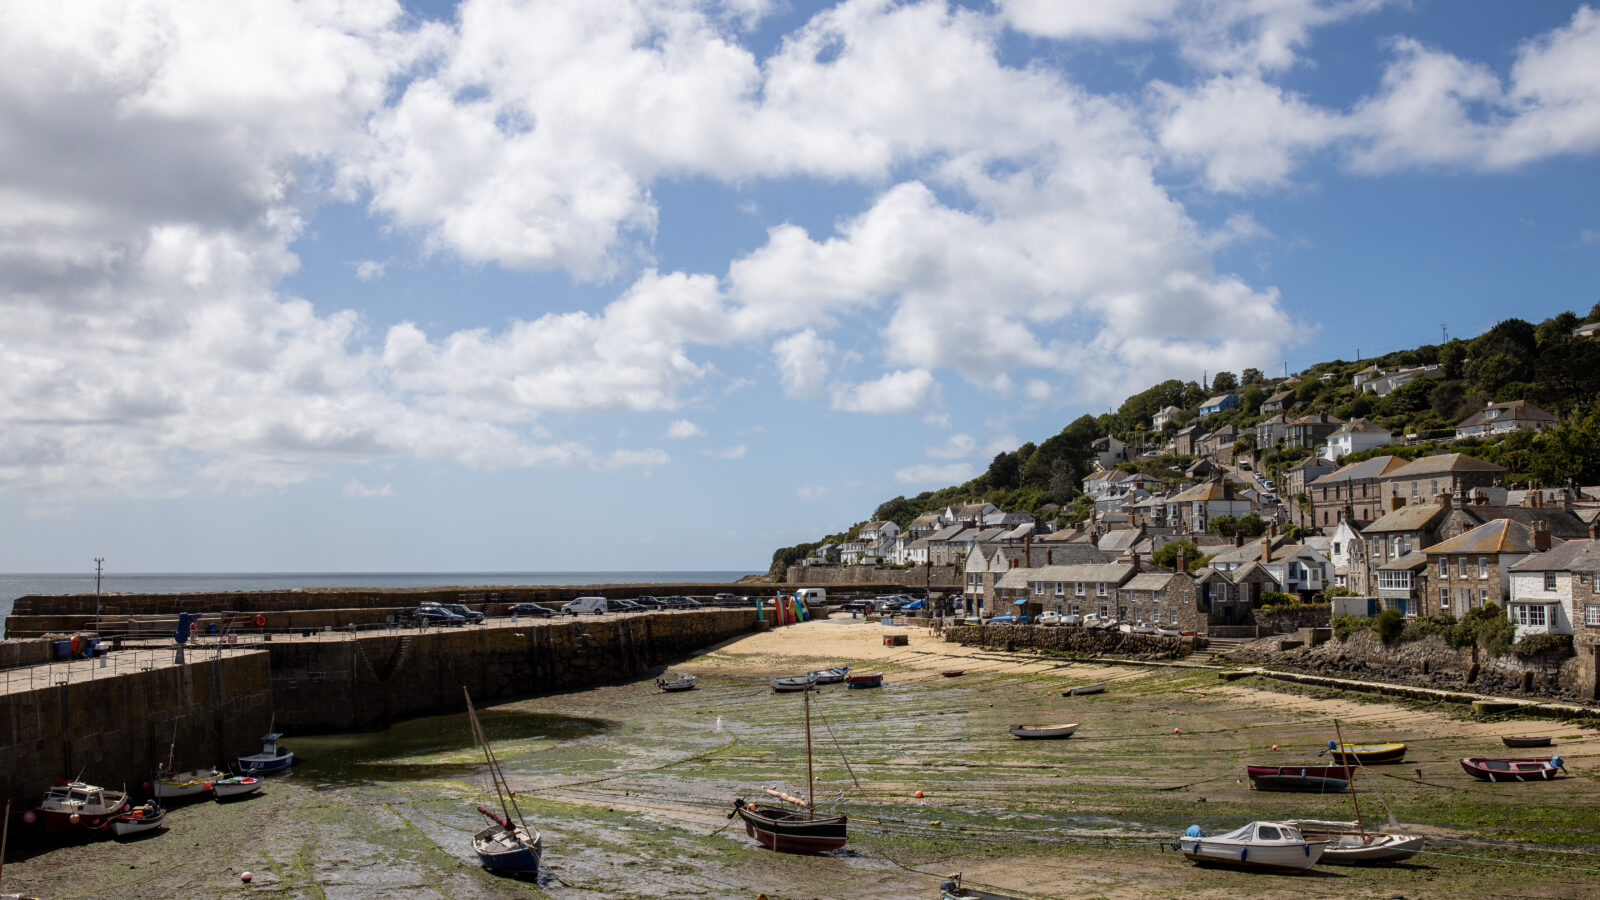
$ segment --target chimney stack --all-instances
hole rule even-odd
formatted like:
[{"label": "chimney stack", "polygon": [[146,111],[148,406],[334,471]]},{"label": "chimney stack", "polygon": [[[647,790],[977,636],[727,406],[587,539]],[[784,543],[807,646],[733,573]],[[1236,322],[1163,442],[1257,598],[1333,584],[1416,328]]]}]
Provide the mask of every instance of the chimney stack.
[{"label": "chimney stack", "polygon": [[1177,573],[1188,573],[1188,562],[1186,550],[1180,547],[1176,559]]},{"label": "chimney stack", "polygon": [[1260,563],[1264,566],[1271,563],[1271,553],[1272,547],[1270,538],[1264,536],[1261,540],[1261,556]]},{"label": "chimney stack", "polygon": [[1438,495],[1437,502],[1446,511],[1452,509],[1453,505],[1453,499],[1451,493],[1445,492]]},{"label": "chimney stack", "polygon": [[1046,553],[1046,565],[1053,565],[1053,548],[1047,548]]},{"label": "chimney stack", "polygon": [[1233,543],[1234,547],[1242,547],[1243,539],[1242,533],[1236,532],[1233,536]]},{"label": "chimney stack", "polygon": [[1135,550],[1129,550],[1129,560],[1136,573],[1141,571],[1140,558],[1140,554]]},{"label": "chimney stack", "polygon": [[1539,520],[1534,523],[1534,530],[1532,536],[1533,549],[1537,552],[1549,551],[1551,544],[1551,538],[1546,520]]},{"label": "chimney stack", "polygon": [[1590,540],[1600,541],[1600,518],[1597,518],[1591,522],[1588,528]]}]

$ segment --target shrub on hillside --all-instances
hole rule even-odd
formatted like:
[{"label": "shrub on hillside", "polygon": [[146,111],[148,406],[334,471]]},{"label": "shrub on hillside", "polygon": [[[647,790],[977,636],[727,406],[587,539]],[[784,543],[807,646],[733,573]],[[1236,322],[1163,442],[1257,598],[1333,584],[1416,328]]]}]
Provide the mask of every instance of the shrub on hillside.
[{"label": "shrub on hillside", "polygon": [[1370,620],[1364,617],[1349,615],[1332,616],[1331,623],[1334,635],[1341,641],[1346,641],[1349,637],[1358,632],[1367,629],[1370,625]]},{"label": "shrub on hillside", "polygon": [[1404,617],[1397,609],[1385,609],[1372,619],[1371,627],[1379,636],[1385,645],[1396,643],[1405,625]]},{"label": "shrub on hillside", "polygon": [[1517,657],[1528,658],[1548,655],[1573,656],[1573,636],[1569,634],[1560,634],[1538,633],[1525,636],[1514,644],[1513,651]]},{"label": "shrub on hillside", "polygon": [[1445,615],[1441,616],[1425,616],[1407,620],[1400,636],[1400,642],[1409,642],[1419,640],[1432,635],[1443,635],[1448,637],[1455,626],[1456,621],[1453,616]]}]

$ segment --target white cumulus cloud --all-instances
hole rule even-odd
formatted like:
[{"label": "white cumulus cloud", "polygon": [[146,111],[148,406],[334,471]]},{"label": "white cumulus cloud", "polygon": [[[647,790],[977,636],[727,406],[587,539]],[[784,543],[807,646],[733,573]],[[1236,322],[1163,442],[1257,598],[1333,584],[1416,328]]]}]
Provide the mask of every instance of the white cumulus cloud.
[{"label": "white cumulus cloud", "polygon": [[688,420],[675,420],[666,428],[665,437],[672,439],[686,439],[702,435],[704,431],[696,424]]},{"label": "white cumulus cloud", "polygon": [[937,401],[938,385],[931,372],[921,369],[893,371],[875,380],[854,385],[841,386],[835,390],[832,400],[833,408],[845,411],[881,414],[908,414],[925,412]]}]

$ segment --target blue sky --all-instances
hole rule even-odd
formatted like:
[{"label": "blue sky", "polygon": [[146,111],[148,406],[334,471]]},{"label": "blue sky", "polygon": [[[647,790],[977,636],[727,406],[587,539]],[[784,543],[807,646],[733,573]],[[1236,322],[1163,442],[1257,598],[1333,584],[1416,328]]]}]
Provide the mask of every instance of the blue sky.
[{"label": "blue sky", "polygon": [[845,2],[571,0],[210,4],[82,1],[0,7],[0,304],[0,571],[79,571],[100,554],[118,571],[407,571],[766,568],[772,550],[862,521],[883,500],[966,480],[994,456],[1163,379],[1255,366],[1269,373],[1477,333],[1511,315],[1535,320],[1599,302],[1600,11],[1586,4],[1348,0]]}]

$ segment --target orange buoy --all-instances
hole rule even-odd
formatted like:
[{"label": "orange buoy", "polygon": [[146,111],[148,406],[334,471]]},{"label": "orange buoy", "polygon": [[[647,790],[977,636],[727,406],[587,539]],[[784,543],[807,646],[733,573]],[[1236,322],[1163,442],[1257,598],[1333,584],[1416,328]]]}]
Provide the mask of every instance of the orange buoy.
[{"label": "orange buoy", "polygon": [[251,883],[253,876],[251,872],[245,871],[247,872],[242,873],[241,878],[242,882],[247,883]]},{"label": "orange buoy", "polygon": [[921,790],[916,791],[914,796],[919,799],[923,798],[924,794]]}]

